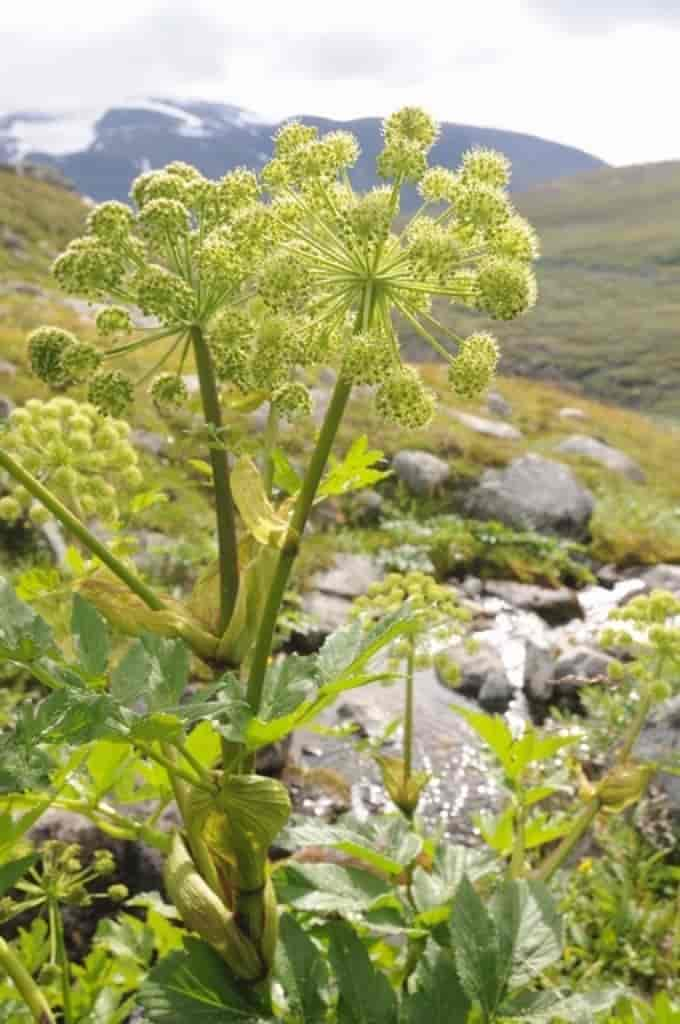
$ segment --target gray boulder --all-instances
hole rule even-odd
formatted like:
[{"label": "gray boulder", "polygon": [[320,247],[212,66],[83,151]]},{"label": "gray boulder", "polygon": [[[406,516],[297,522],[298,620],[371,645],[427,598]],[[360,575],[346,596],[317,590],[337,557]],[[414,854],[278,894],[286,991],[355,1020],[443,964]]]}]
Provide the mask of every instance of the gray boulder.
[{"label": "gray boulder", "polygon": [[487,394],[487,409],[493,415],[506,419],[510,418],[512,414],[512,408],[505,397],[497,391],[489,391]]},{"label": "gray boulder", "polygon": [[168,443],[167,437],[155,432],[140,429],[132,430],[131,441],[135,447],[156,457],[167,455]]},{"label": "gray boulder", "polygon": [[469,494],[465,503],[465,510],[468,515],[484,520],[497,520],[519,529],[533,529],[546,532],[578,537],[584,535],[595,505],[593,495],[577,481],[573,473],[567,466],[531,453],[515,460],[502,470],[491,469],[484,473],[479,483]]},{"label": "gray boulder", "polygon": [[381,573],[375,562],[368,555],[345,553],[337,553],[333,565],[329,568],[314,574],[310,581],[310,586],[315,590],[325,593],[351,599],[360,596],[366,592],[371,584],[380,578]]},{"label": "gray boulder", "polygon": [[0,420],[7,419],[15,406],[13,401],[8,396],[0,395]]},{"label": "gray boulder", "polygon": [[520,440],[523,436],[520,430],[510,424],[500,423],[471,414],[462,412],[455,412],[452,414],[461,424],[478,433],[504,440]]},{"label": "gray boulder", "polygon": [[665,564],[661,563],[647,570],[637,573],[642,579],[648,593],[656,589],[669,591],[680,598],[680,565]]},{"label": "gray boulder", "polygon": [[578,646],[564,653],[555,661],[553,676],[555,683],[572,679],[583,681],[596,680],[607,676],[609,665],[615,660],[603,651],[583,646]]},{"label": "gray boulder", "polygon": [[551,625],[561,625],[576,618],[582,618],[583,614],[576,592],[566,587],[548,588],[536,585],[504,580],[486,580],[484,584],[485,592],[500,599],[517,608],[535,612]]},{"label": "gray boulder", "polygon": [[392,462],[392,468],[398,479],[402,481],[411,493],[418,496],[425,496],[432,495],[448,479],[450,472],[448,464],[443,460],[426,451],[405,449],[395,455]]},{"label": "gray boulder", "polygon": [[612,471],[620,473],[633,481],[641,483],[645,481],[645,474],[639,465],[621,450],[586,435],[571,435],[559,444],[556,450],[561,453],[581,456],[597,462]]},{"label": "gray boulder", "polygon": [[[676,696],[659,706],[648,719],[633,750],[633,757],[643,761],[651,761],[665,765],[673,765],[676,769],[680,767],[680,696]],[[674,827],[677,833],[680,829],[680,775],[662,771],[656,777],[656,782],[666,795]]]},{"label": "gray boulder", "polygon": [[506,710],[512,699],[514,692],[501,657],[493,647],[483,643],[475,652],[467,652],[462,645],[455,646],[445,653],[445,657],[458,665],[460,670],[460,679],[455,685],[448,681],[440,663],[436,665],[436,671],[439,682],[461,695],[475,699],[486,710],[492,712],[501,712]]}]

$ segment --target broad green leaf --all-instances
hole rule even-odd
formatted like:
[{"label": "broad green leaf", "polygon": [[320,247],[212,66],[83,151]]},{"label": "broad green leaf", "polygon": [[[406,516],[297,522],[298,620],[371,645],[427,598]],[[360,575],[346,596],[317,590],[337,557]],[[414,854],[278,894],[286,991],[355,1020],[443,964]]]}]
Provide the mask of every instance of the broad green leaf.
[{"label": "broad green leaf", "polygon": [[151,711],[163,711],[175,708],[179,703],[188,681],[190,661],[190,652],[185,643],[181,640],[163,638],[158,636],[147,635],[141,639],[151,660],[151,671],[147,681],[148,693],[148,706]]},{"label": "broad green leaf", "polygon": [[349,913],[366,911],[377,901],[392,894],[392,886],[374,874],[360,869],[331,864],[288,864],[284,867],[276,870],[273,877],[280,902],[296,909],[321,913]]},{"label": "broad green leaf", "polygon": [[150,962],[154,949],[154,938],[152,930],[136,918],[127,914],[123,914],[114,919],[109,919],[100,922],[97,928],[96,940],[116,958],[127,958],[138,961],[141,965],[145,966]]},{"label": "broad green leaf", "polygon": [[0,898],[9,892],[23,876],[36,862],[39,858],[39,854],[31,854],[16,860],[0,865]]},{"label": "broad green leaf", "polygon": [[426,872],[421,866],[416,867],[413,877],[413,891],[414,901],[420,917],[425,923],[435,924],[448,918],[452,901],[464,877],[474,881],[490,873],[495,867],[493,856],[489,852],[459,845],[443,843],[437,848],[431,870]]},{"label": "broad green leaf", "polygon": [[49,626],[31,607],[18,599],[10,583],[4,578],[0,576],[0,660],[10,660],[29,663],[54,649],[53,637]]},{"label": "broad green leaf", "polygon": [[511,988],[524,986],[534,977],[561,957],[563,944],[561,919],[546,887],[541,882],[518,880],[505,882],[495,893],[490,905],[491,915],[495,923],[501,955],[506,973],[506,986]]},{"label": "broad green leaf", "polygon": [[311,820],[285,830],[280,839],[282,843],[296,849],[306,846],[326,846],[338,849],[350,856],[369,864],[378,870],[391,875],[401,875],[407,865],[413,862],[422,848],[422,840],[412,832],[402,835],[398,843],[392,844],[384,829],[381,837],[376,830],[368,828],[365,835],[342,824],[329,825]]},{"label": "broad green leaf", "polygon": [[103,740],[98,740],[89,753],[86,762],[88,771],[95,785],[95,793],[98,798],[114,789],[131,764],[137,760],[128,744]]},{"label": "broad green leaf", "polygon": [[484,904],[468,880],[464,878],[457,890],[453,912],[449,923],[458,975],[468,998],[481,1004],[485,1022],[492,1020],[504,995],[508,973],[508,961],[503,959],[496,927]]},{"label": "broad green leaf", "polygon": [[317,947],[293,917],[286,913],[281,918],[279,928],[279,938],[275,961],[275,975],[283,987],[288,1001],[289,1010],[303,1022],[321,1021],[325,1018],[327,1007],[322,995],[328,985],[328,969],[324,958]]},{"label": "broad green leaf", "polygon": [[182,720],[178,716],[165,712],[152,712],[151,714],[141,717],[131,725],[130,734],[133,740],[147,742],[173,742],[181,737],[183,726]]},{"label": "broad green leaf", "polygon": [[503,1021],[527,1024],[552,1024],[557,1019],[567,1021],[571,1024],[592,1024],[598,1013],[612,1008],[621,993],[621,988],[610,988],[587,992],[572,993],[554,989],[550,991],[537,993],[525,993],[514,999],[507,1000],[502,1007]]},{"label": "broad green leaf", "polygon": [[149,671],[149,656],[144,646],[140,640],[136,640],[130,645],[111,675],[110,692],[113,699],[124,707],[131,708],[146,690]]},{"label": "broad green leaf", "polygon": [[221,756],[221,741],[220,736],[215,730],[209,721],[202,721],[192,730],[185,744],[190,754],[194,756],[202,765],[209,768],[215,765]]},{"label": "broad green leaf", "polygon": [[302,485],[302,479],[292,465],[283,451],[279,448],[275,448],[272,453],[272,459],[274,466],[274,485],[291,496],[295,495],[300,489]]},{"label": "broad green leaf", "polygon": [[106,670],[110,652],[110,645],[108,629],[104,620],[95,607],[84,599],[80,594],[75,593],[73,599],[71,629],[80,663],[87,674],[93,676],[101,676]]},{"label": "broad green leaf", "polygon": [[451,710],[462,716],[470,726],[498,758],[506,772],[512,769],[511,749],[514,743],[512,732],[503,718],[497,715],[491,715],[475,711],[459,705],[451,705]]},{"label": "broad green leaf", "polygon": [[189,1024],[230,1024],[235,1021],[244,1024],[260,1024],[274,1019],[259,1002],[256,994],[252,989],[232,981],[224,961],[204,942],[190,937],[185,939],[184,951],[172,953],[158,962],[142,986],[138,998],[148,1024],[178,1024],[184,1020]]},{"label": "broad green leaf", "polygon": [[193,458],[187,460],[187,464],[191,466],[196,472],[210,480],[212,480],[212,467],[207,461]]},{"label": "broad green leaf", "polygon": [[350,925],[343,921],[333,921],[326,929],[329,939],[329,957],[337,982],[339,994],[338,1011],[338,1024],[397,1024],[398,1008],[396,995],[387,977],[373,965],[366,949]]},{"label": "broad green leaf", "polygon": [[168,495],[158,490],[151,490],[137,494],[131,499],[130,506],[130,510],[133,516],[137,516],[146,510],[159,504],[163,504],[169,501]]},{"label": "broad green leaf", "polygon": [[329,460],[330,468],[320,485],[317,494],[317,501],[330,496],[339,495],[366,488],[391,475],[391,470],[381,470],[374,468],[384,457],[383,451],[369,449],[367,437],[363,435],[354,441],[343,459],[338,461],[332,454]]},{"label": "broad green leaf", "polygon": [[494,815],[487,812],[481,812],[475,820],[486,843],[500,854],[505,856],[513,849],[514,837],[515,807],[509,803],[499,815]]},{"label": "broad green leaf", "polygon": [[467,1020],[471,1002],[462,987],[453,958],[448,951],[430,945],[419,961],[414,977],[415,991],[405,999],[404,1012],[405,1024],[461,1024]]},{"label": "broad green leaf", "polygon": [[316,691],[318,683],[315,667],[316,658],[299,656],[293,654],[276,661],[267,668],[259,714],[260,719],[267,721],[282,717],[294,710]]},{"label": "broad green leaf", "polygon": [[524,844],[526,849],[532,849],[558,839],[567,834],[572,826],[571,822],[567,820],[560,822],[551,822],[547,814],[538,814],[528,821],[524,830]]},{"label": "broad green leaf", "polygon": [[230,476],[233,497],[243,522],[251,535],[262,545],[280,548],[288,535],[289,527],[288,516],[282,514],[273,507],[267,495],[260,473],[252,459],[247,456],[241,456],[236,462]]}]

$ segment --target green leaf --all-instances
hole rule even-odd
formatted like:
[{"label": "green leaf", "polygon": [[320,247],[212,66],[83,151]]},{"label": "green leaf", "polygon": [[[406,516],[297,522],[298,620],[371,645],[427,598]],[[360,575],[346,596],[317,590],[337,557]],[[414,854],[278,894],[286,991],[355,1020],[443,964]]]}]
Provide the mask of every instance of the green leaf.
[{"label": "green leaf", "polygon": [[285,990],[290,1010],[304,1022],[322,1021],[326,1015],[326,1005],[322,997],[328,983],[328,969],[325,961],[319,950],[302,928],[291,915],[286,913],[281,918],[279,928],[279,942],[277,947],[275,963],[275,974]]},{"label": "green leaf", "polygon": [[31,854],[0,866],[0,897],[4,896],[23,876],[36,862],[39,858],[39,854]]},{"label": "green leaf", "polygon": [[283,451],[279,448],[275,448],[271,455],[274,467],[274,483],[276,487],[292,496],[296,494],[300,489],[302,485],[302,479],[292,465]]},{"label": "green leaf", "polygon": [[470,1007],[470,1000],[463,989],[451,953],[430,944],[425,954],[419,961],[414,977],[415,991],[406,998],[404,1008],[405,1024],[456,1024],[467,1020]]},{"label": "green leaf", "polygon": [[181,1020],[193,1024],[229,1024],[233,1022],[259,1024],[263,1021],[272,1021],[273,1017],[262,1006],[253,990],[232,981],[225,963],[205,942],[192,938],[186,938],[183,951],[173,953],[161,960],[151,971],[139,993],[139,1002],[145,1013],[145,1019],[151,1024],[178,1024]]},{"label": "green leaf", "polygon": [[495,923],[502,958],[506,964],[507,980],[508,987],[521,987],[561,957],[563,945],[562,923],[548,890],[542,883],[534,881],[515,880],[505,882],[495,893],[490,905],[491,915]]},{"label": "green leaf", "polygon": [[326,930],[329,937],[329,958],[336,977],[339,991],[338,1018],[340,1024],[396,1024],[398,1013],[396,994],[386,976],[373,965],[367,951],[349,924],[339,921],[328,925]]},{"label": "green leaf", "polygon": [[621,988],[609,988],[590,992],[568,993],[556,989],[548,992],[532,993],[524,993],[516,999],[506,1001],[501,1008],[504,1020],[526,1024],[552,1024],[557,1019],[567,1021],[571,1024],[592,1024],[597,1013],[611,1009],[621,993]]},{"label": "green leaf", "polygon": [[73,598],[71,625],[71,631],[75,641],[75,646],[82,666],[87,674],[93,676],[101,676],[106,670],[110,652],[109,634],[105,621],[94,606],[85,600],[80,594],[76,593]]},{"label": "green leaf", "polygon": [[406,866],[412,863],[421,851],[423,842],[415,833],[409,831],[400,817],[392,820],[402,827],[398,836],[379,826],[366,828],[365,835],[342,824],[332,826],[311,820],[287,829],[279,838],[279,842],[294,849],[306,846],[326,846],[337,849],[388,874],[400,876]]},{"label": "green leaf", "polygon": [[130,645],[111,675],[110,690],[111,695],[116,702],[127,708],[131,708],[146,690],[146,683],[149,672],[149,656],[141,640],[136,640]]},{"label": "green leaf", "polygon": [[316,677],[315,658],[298,656],[293,654],[279,660],[268,666],[265,678],[259,715],[260,720],[268,721],[285,716],[297,708],[317,689],[318,681]]},{"label": "green leaf", "polygon": [[167,503],[169,500],[168,495],[158,490],[149,490],[135,495],[130,502],[130,510],[132,515],[135,516],[148,509],[162,503]]},{"label": "green leaf", "polygon": [[329,461],[330,468],[320,485],[317,494],[317,501],[330,496],[339,495],[366,488],[391,475],[391,470],[384,471],[373,468],[385,457],[382,451],[369,449],[367,437],[363,434],[353,442],[344,459],[340,461],[331,455]]},{"label": "green leaf", "polygon": [[447,920],[449,916],[451,903],[464,877],[474,881],[494,870],[495,864],[489,852],[443,842],[437,849],[431,871],[426,871],[419,866],[415,869],[413,877],[413,897],[421,921],[431,925]]},{"label": "green leaf", "polygon": [[9,582],[0,576],[0,660],[10,660],[29,663],[54,649],[53,637],[49,626],[30,606],[19,600]]},{"label": "green leaf", "polygon": [[187,463],[200,474],[208,479],[212,480],[212,467],[207,461],[193,458],[187,460]]},{"label": "green leaf", "polygon": [[99,740],[94,745],[87,757],[87,769],[94,783],[96,796],[100,798],[113,789],[136,759],[129,744]]},{"label": "green leaf", "polygon": [[392,885],[368,871],[332,864],[290,864],[274,872],[274,879],[279,901],[296,909],[321,913],[349,913],[367,911],[375,902],[392,893]]},{"label": "green leaf", "polygon": [[156,711],[174,710],[179,703],[188,681],[190,662],[190,651],[182,640],[168,639],[152,635],[147,635],[141,639],[151,660],[151,672],[147,681],[149,710]]},{"label": "green leaf", "polygon": [[456,966],[461,983],[469,998],[480,1003],[486,1021],[492,1020],[505,992],[508,970],[507,955],[503,957],[496,928],[482,901],[468,880],[464,878],[457,891],[454,908],[449,925],[452,937]]},{"label": "green leaf", "polygon": [[202,721],[192,730],[185,744],[188,751],[204,766],[210,768],[214,766],[221,757],[221,739],[209,721]]}]

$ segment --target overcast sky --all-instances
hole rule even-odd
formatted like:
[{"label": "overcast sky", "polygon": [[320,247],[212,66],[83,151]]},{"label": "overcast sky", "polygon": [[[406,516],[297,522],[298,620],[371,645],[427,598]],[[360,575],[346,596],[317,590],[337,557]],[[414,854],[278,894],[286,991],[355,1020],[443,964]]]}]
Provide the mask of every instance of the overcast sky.
[{"label": "overcast sky", "polygon": [[408,102],[425,106],[442,120],[527,132],[580,147],[616,165],[680,158],[677,70],[680,47],[680,0],[469,0],[465,3],[425,0],[406,5],[402,0],[341,0],[334,6],[326,0],[252,0],[234,4],[224,0],[98,0],[27,0],[0,4],[0,113],[26,109],[67,109],[115,104],[135,96],[218,100],[243,106],[274,120],[302,113],[339,117],[383,115]]}]

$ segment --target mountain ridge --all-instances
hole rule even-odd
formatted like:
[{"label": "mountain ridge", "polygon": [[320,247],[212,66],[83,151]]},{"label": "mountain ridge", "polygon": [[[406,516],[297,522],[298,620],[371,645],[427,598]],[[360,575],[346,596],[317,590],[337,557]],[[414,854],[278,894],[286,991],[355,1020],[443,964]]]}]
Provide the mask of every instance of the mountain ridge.
[{"label": "mountain ridge", "polygon": [[[127,198],[131,180],[142,171],[179,159],[193,164],[209,177],[218,177],[232,167],[244,164],[259,169],[271,156],[273,134],[282,122],[270,121],[238,106],[200,101],[177,101],[164,98],[152,98],[102,109],[51,114],[39,111],[22,111],[0,114],[0,162],[15,164],[24,160],[53,165],[72,181],[79,192],[98,201]],[[432,163],[457,164],[463,152],[476,144],[502,150],[513,162],[513,187],[519,191],[538,183],[607,166],[595,156],[569,146],[519,132],[443,122],[440,138],[432,150]],[[325,130],[347,129],[356,133],[363,151],[353,175],[356,185],[362,189],[375,184],[375,157],[381,145],[380,118],[374,117],[340,120],[301,114],[297,119]]]}]

